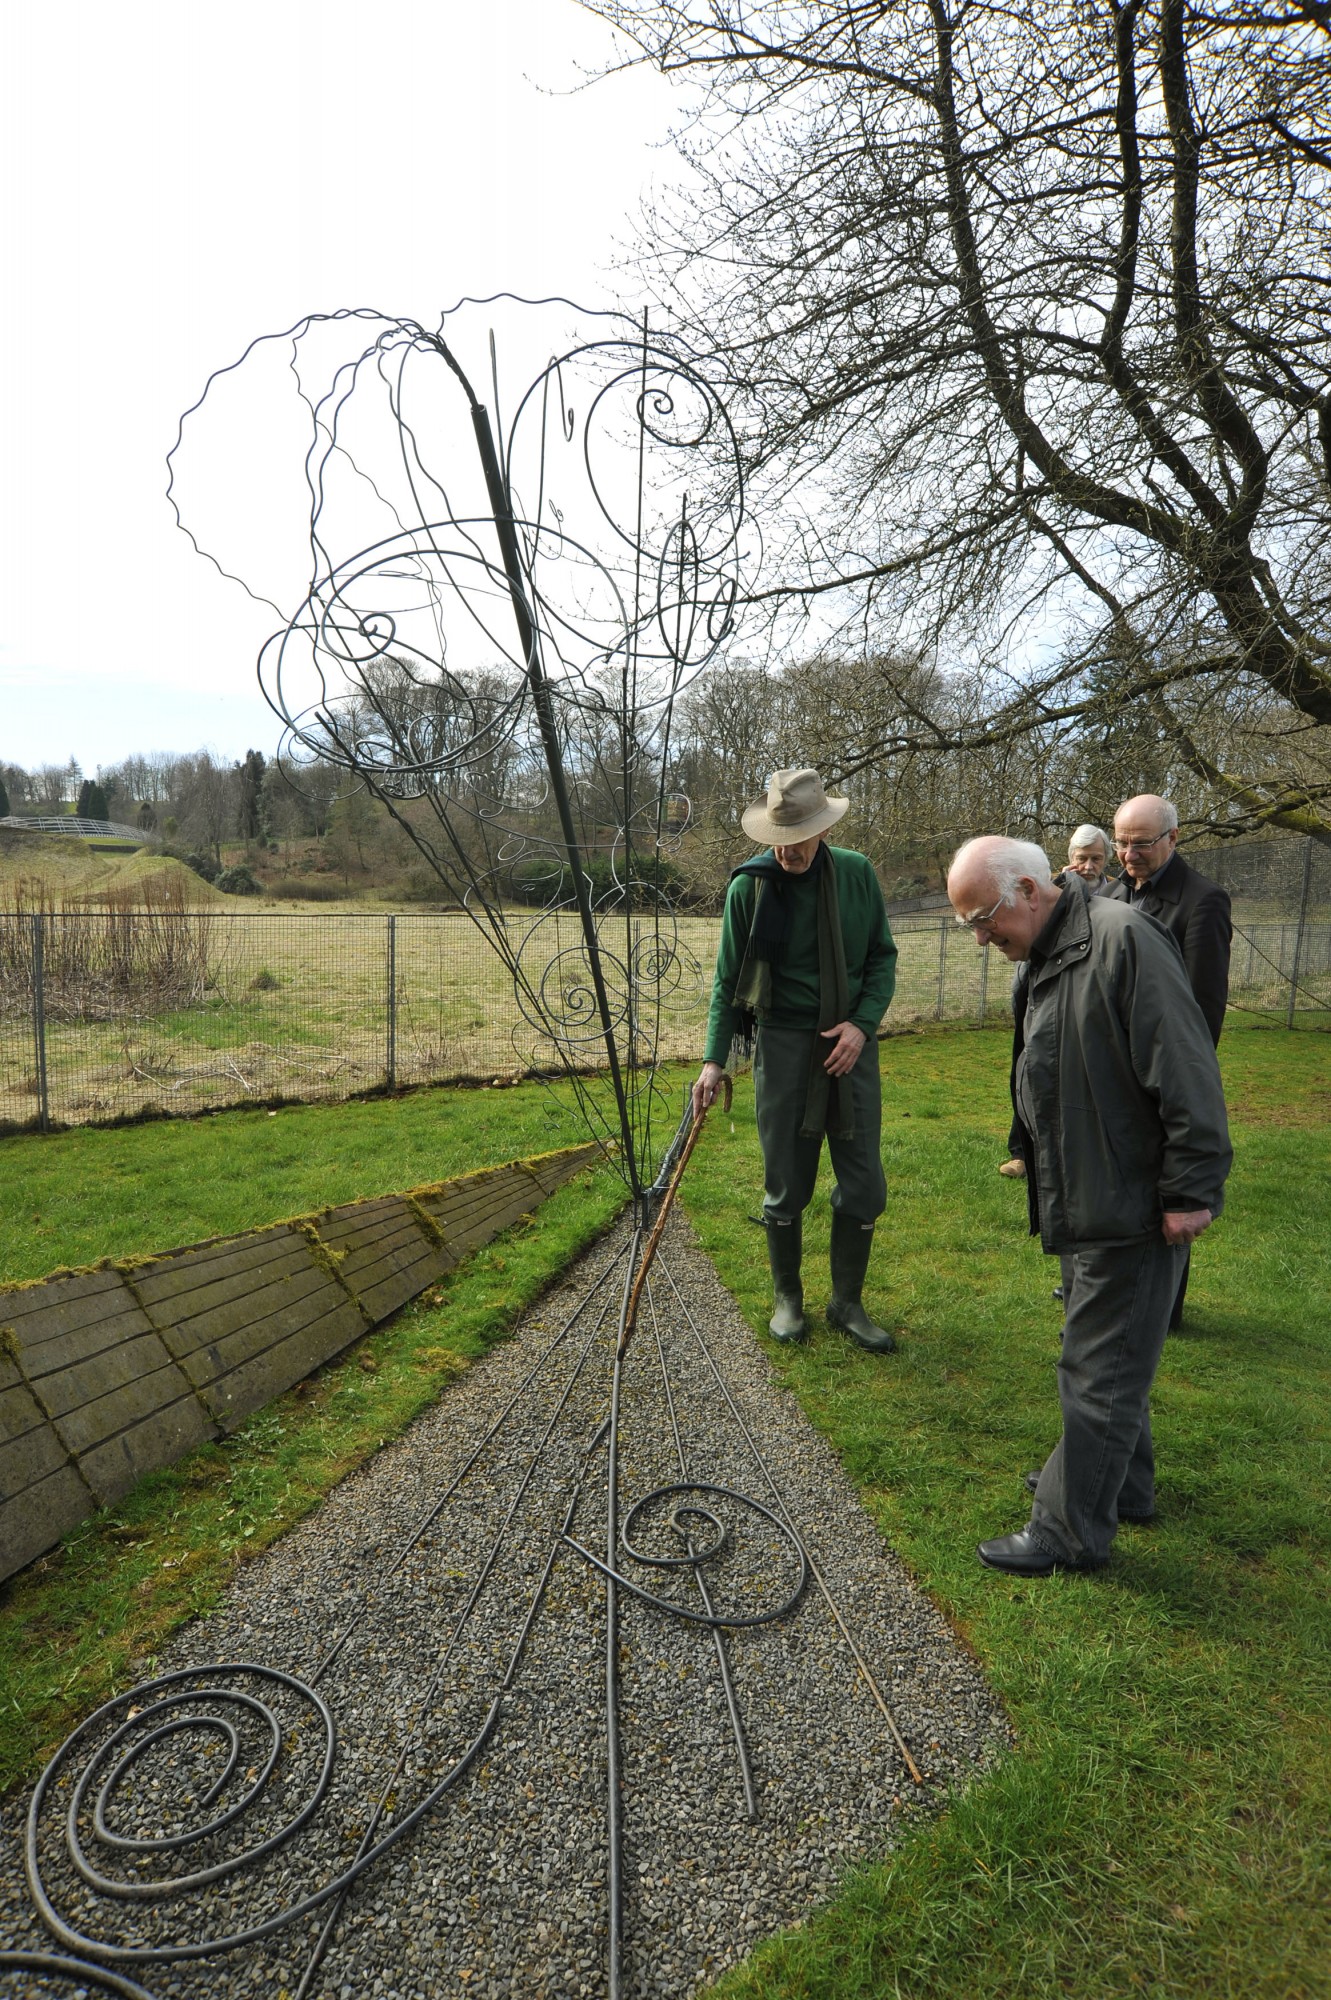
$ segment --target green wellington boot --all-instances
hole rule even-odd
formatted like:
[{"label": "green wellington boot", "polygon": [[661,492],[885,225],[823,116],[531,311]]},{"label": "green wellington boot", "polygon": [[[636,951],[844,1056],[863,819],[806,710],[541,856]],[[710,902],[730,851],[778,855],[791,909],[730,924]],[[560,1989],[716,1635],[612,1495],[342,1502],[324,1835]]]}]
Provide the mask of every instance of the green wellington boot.
[{"label": "green wellington boot", "polygon": [[833,1294],[827,1309],[827,1320],[865,1349],[884,1353],[894,1351],[896,1344],[893,1334],[872,1320],[863,1307],[862,1294],[875,1228],[834,1210],[832,1220],[830,1260]]},{"label": "green wellington boot", "polygon": [[774,1308],[768,1329],[778,1342],[797,1343],[807,1339],[807,1326],[803,1311],[803,1293],[800,1273],[802,1253],[802,1218],[785,1223],[768,1217],[766,1221],[767,1244],[774,1289]]}]

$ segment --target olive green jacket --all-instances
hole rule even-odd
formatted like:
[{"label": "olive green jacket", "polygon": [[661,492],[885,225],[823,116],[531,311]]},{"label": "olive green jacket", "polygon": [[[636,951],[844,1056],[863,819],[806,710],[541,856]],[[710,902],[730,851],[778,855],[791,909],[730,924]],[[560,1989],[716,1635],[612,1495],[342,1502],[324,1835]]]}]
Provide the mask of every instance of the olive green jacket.
[{"label": "olive green jacket", "polygon": [[[872,1040],[894,994],[897,950],[889,928],[882,891],[870,860],[855,850],[832,849],[849,993],[849,1019]],[[742,1014],[734,998],[752,927],[757,884],[752,876],[736,875],[730,883],[725,906],[713,988],[704,1060],[726,1065]]]}]

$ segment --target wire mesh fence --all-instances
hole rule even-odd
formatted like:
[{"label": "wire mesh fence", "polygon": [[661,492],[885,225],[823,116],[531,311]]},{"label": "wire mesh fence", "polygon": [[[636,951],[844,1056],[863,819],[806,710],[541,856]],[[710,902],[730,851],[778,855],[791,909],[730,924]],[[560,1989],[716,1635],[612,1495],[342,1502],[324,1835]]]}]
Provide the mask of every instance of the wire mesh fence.
[{"label": "wire mesh fence", "polygon": [[[557,1068],[555,1047],[524,1017],[501,961],[464,915],[218,910],[142,911],[0,911],[0,1130],[93,1123],[137,1116],[187,1114],[249,1102],[337,1099],[414,1084],[516,1078]],[[1230,1004],[1294,1021],[1331,1010],[1331,854],[1310,842],[1272,840],[1198,853],[1197,866],[1230,889],[1236,915]],[[956,928],[947,908],[901,915],[892,921],[899,948],[897,995],[887,1021],[896,1028],[931,1020],[997,1024],[1008,1017],[1010,967]],[[671,939],[675,961],[651,1044],[657,1059],[700,1057],[719,925],[716,916],[682,916]],[[576,919],[571,915],[549,930],[550,963],[577,959]],[[641,919],[641,943],[651,947],[651,919]]]}]

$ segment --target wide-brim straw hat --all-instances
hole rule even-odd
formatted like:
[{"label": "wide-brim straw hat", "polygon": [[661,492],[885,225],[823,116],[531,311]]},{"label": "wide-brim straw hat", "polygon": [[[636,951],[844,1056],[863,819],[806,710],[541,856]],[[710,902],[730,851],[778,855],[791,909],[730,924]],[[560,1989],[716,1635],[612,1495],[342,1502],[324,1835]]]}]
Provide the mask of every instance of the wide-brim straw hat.
[{"label": "wide-brim straw hat", "polygon": [[791,846],[830,829],[849,809],[850,801],[845,798],[828,798],[817,770],[806,768],[779,770],[771,776],[766,799],[753,803],[741,814],[744,831],[757,844]]}]

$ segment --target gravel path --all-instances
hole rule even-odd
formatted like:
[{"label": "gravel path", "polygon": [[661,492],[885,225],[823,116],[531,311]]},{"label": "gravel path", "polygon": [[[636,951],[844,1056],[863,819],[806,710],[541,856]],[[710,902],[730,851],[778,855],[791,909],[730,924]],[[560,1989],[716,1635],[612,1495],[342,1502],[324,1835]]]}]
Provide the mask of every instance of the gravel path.
[{"label": "gravel path", "polygon": [[[578,1309],[618,1242],[595,1250],[504,1344],[278,1546],[241,1571],[221,1611],[180,1635],[158,1664],[181,1681],[119,1702],[53,1784],[40,1823],[43,1882],[68,1926],[100,1941],[179,1943],[237,1935],[337,1878],[455,1772],[450,1789],[335,1903],[296,1918],[269,1939],[199,1961],[121,1965],[161,2000],[294,1995],[330,1911],[332,1942],[307,1991],[326,2000],[414,2000],[421,1995],[597,1997],[609,1992],[605,1579],[559,1532],[605,1558],[608,1458],[604,1432],[623,1265]],[[724,1635],[618,1592],[624,2000],[692,1994],[769,1933],[804,1917],[854,1864],[890,1846],[902,1800],[916,1793],[897,1745],[814,1579],[792,1612]],[[750,1615],[776,1612],[800,1582],[799,1548],[779,1522],[786,1508],[937,1799],[1003,1752],[1007,1727],[978,1670],[878,1536],[835,1457],[782,1386],[681,1219],[673,1219],[652,1290],[624,1364],[620,1418],[619,1519],[655,1487],[701,1482],[730,1492],[685,1494],[678,1528],[700,1548],[725,1527],[726,1545],[700,1572],[715,1609]],[[128,1710],[185,1695],[154,1720],[184,1722],[132,1762],[105,1815],[110,1834],[160,1838],[216,1820],[282,1745],[273,1779],[244,1816],[173,1852],[87,1848],[98,1868],[140,1887],[137,1899],[110,1903],[74,1876],[62,1845],[72,1786],[90,1754],[130,1721],[102,1774],[140,1738]],[[0,1826],[0,1935],[16,1950],[59,1950],[26,1903],[14,1816]],[[216,1867],[289,1823],[315,1797],[309,1822],[252,1867],[165,1902],[142,1893],[163,1879]],[[621,1555],[618,1567],[649,1590],[697,1613],[704,1600],[690,1565],[648,1568]],[[685,1545],[667,1521],[680,1496],[645,1502],[634,1533],[643,1553],[678,1557]],[[0,1994],[71,1994],[74,1983],[0,1972]],[[723,1652],[754,1792],[752,1817],[719,1652]],[[234,1731],[198,1722],[209,1677],[212,1708]],[[194,1670],[236,1660],[251,1666],[203,1678]],[[235,1744],[236,1776],[209,1801]],[[337,1722],[331,1761],[320,1699]]]}]

